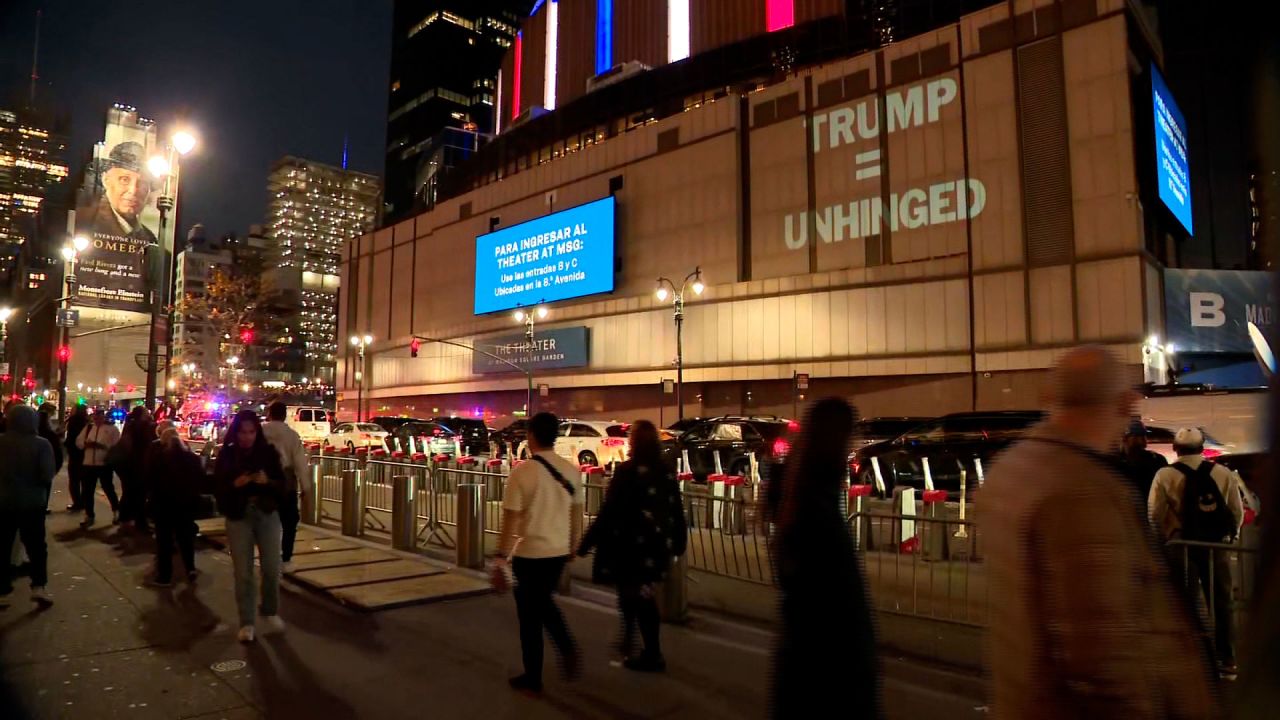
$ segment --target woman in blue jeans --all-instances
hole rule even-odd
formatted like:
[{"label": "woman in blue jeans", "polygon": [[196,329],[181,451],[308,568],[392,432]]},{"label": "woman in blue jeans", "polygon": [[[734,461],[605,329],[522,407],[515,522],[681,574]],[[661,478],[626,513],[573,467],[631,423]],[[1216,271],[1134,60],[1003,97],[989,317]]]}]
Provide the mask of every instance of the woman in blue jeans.
[{"label": "woman in blue jeans", "polygon": [[265,632],[283,632],[285,625],[278,615],[282,529],[278,508],[285,491],[285,477],[278,454],[263,435],[258,415],[249,409],[235,415],[216,460],[215,477],[219,508],[227,520],[227,533],[234,565],[235,587],[240,625],[239,640],[247,643],[255,640],[255,604],[257,593],[253,574],[255,545],[261,560],[262,593],[261,610]]}]

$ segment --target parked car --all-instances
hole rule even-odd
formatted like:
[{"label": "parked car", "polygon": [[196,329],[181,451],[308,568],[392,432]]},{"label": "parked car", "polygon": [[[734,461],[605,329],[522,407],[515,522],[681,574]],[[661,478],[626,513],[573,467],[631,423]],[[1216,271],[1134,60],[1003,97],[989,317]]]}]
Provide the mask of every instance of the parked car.
[{"label": "parked car", "polygon": [[323,442],[326,447],[338,449],[375,448],[384,448],[389,433],[378,425],[371,423],[341,423],[336,426]]},{"label": "parked car", "polygon": [[503,457],[508,453],[521,446],[527,437],[528,419],[520,418],[513,421],[501,430],[493,430],[490,434],[491,441],[495,443],[499,457]]},{"label": "parked car", "polygon": [[851,460],[851,471],[857,483],[875,484],[872,459],[876,458],[884,484],[885,495],[891,495],[896,487],[926,488],[925,467],[926,458],[933,487],[959,497],[961,469],[966,473],[966,487],[971,490],[978,485],[976,460],[980,462],[985,470],[997,454],[1043,418],[1041,411],[995,411],[960,413],[943,416],[919,426],[892,440],[878,442],[856,449]]},{"label": "parked car", "polygon": [[413,420],[398,427],[388,436],[387,445],[390,450],[411,453],[419,452],[434,455],[444,454],[452,456],[455,452],[454,433],[448,428],[433,421],[421,420]]},{"label": "parked car", "polygon": [[933,419],[929,417],[874,417],[861,419],[856,423],[854,438],[855,447],[860,447],[887,440],[892,440]]},{"label": "parked car", "polygon": [[[616,421],[591,421],[572,419],[562,421],[554,449],[557,454],[581,465],[606,466],[626,460],[629,450],[629,442],[627,436],[630,426]],[[518,446],[517,455],[523,459],[529,457],[527,440]]]},{"label": "parked car", "polygon": [[677,437],[693,427],[705,421],[705,417],[694,417],[681,419],[674,422],[667,426],[667,430]]},{"label": "parked car", "polygon": [[286,423],[296,431],[304,442],[324,442],[332,431],[334,419],[332,412],[322,407],[306,406],[289,406],[286,412]]},{"label": "parked car", "polygon": [[461,441],[463,446],[462,453],[472,455],[489,453],[489,429],[482,419],[476,418],[455,417],[435,417],[432,421],[446,428]]},{"label": "parked car", "polygon": [[369,421],[377,425],[390,434],[397,428],[409,422],[414,422],[416,418],[397,416],[380,416],[369,419]]},{"label": "parked car", "polygon": [[[1176,462],[1177,456],[1173,449],[1173,441],[1177,429],[1147,426],[1147,436],[1148,450],[1162,455],[1170,463]],[[1218,441],[1200,428],[1204,436],[1204,457],[1211,460],[1215,460],[1220,456],[1232,452],[1233,448]]]},{"label": "parked car", "polygon": [[689,468],[696,482],[705,482],[708,475],[716,473],[715,456],[719,452],[721,469],[725,474],[749,476],[750,464],[749,455],[754,453],[760,465],[781,462],[790,450],[793,438],[798,429],[797,422],[775,416],[725,416],[700,420],[667,445],[674,460],[688,456]]}]

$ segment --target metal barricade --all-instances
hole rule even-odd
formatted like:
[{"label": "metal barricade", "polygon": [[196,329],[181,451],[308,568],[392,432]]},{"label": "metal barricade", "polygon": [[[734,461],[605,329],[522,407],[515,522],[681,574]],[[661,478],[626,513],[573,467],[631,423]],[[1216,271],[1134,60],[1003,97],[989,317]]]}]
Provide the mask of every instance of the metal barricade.
[{"label": "metal barricade", "polygon": [[360,457],[344,452],[337,453],[321,451],[315,458],[319,471],[319,487],[318,498],[319,502],[318,519],[320,523],[329,522],[341,523],[343,498],[342,491],[342,477],[344,471],[361,469],[363,463]]},{"label": "metal barricade", "polygon": [[1239,637],[1258,582],[1260,569],[1258,548],[1251,543],[1213,543],[1174,539],[1167,543],[1166,550],[1171,570],[1178,585],[1187,593],[1191,603],[1200,616],[1213,644],[1219,665],[1233,666]]},{"label": "metal barricade", "polygon": [[390,531],[390,516],[392,512],[392,477],[401,472],[400,464],[382,456],[372,457],[366,461],[363,487],[364,513],[363,520],[365,529],[383,533]]},{"label": "metal barricade", "polygon": [[[688,528],[688,569],[768,585],[773,577],[768,548],[769,537],[762,527],[750,527],[747,521],[749,500],[736,493],[716,495],[710,487],[683,481],[682,490]],[[731,520],[731,526],[726,528],[725,519]]]}]

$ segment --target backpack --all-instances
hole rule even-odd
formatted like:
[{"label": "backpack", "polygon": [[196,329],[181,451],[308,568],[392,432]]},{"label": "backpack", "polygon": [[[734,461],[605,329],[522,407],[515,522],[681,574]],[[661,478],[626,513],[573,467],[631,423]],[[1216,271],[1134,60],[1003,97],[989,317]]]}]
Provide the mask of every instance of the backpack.
[{"label": "backpack", "polygon": [[1171,466],[1181,472],[1186,478],[1181,509],[1182,537],[1188,540],[1206,542],[1220,542],[1234,536],[1236,529],[1234,519],[1219,488],[1211,475],[1215,463],[1204,461],[1194,470],[1184,463],[1176,463]]}]

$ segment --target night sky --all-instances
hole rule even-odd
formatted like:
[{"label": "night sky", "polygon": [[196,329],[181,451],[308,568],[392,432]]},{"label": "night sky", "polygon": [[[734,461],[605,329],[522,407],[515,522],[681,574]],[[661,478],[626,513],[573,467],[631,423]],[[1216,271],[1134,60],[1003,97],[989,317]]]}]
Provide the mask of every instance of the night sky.
[{"label": "night sky", "polygon": [[383,170],[392,0],[248,0],[188,1],[0,0],[0,108],[28,95],[36,10],[43,9],[38,94],[42,103],[57,108],[70,119],[71,138],[68,159],[74,173],[104,131],[106,107],[115,102],[127,104],[160,123],[164,136],[180,121],[196,129],[202,146],[184,162],[179,231],[202,222],[211,236],[233,231],[243,234],[251,224],[264,221],[269,164],[287,153],[339,165],[345,136],[350,138],[349,167],[381,176]]}]

